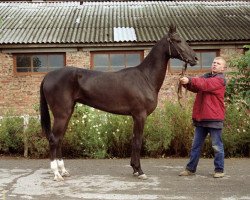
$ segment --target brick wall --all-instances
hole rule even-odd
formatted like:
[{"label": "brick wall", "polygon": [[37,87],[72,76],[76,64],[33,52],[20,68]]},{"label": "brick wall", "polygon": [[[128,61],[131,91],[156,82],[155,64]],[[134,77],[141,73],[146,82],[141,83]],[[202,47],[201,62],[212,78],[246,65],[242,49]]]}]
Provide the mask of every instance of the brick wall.
[{"label": "brick wall", "polygon": [[[15,75],[13,71],[13,58],[11,54],[0,53],[0,116],[4,115],[8,112],[21,115],[26,114],[37,114],[34,108],[38,109],[39,105],[39,87],[43,77],[44,77],[44,74],[22,75]],[[166,78],[162,87],[159,94],[159,107],[162,103],[166,98],[172,101],[177,101],[177,86],[179,75],[177,74],[173,75],[167,74]],[[80,51],[78,52],[66,52],[66,65],[69,66],[84,67],[89,68],[90,64],[90,52],[85,52]],[[239,54],[238,50],[234,49],[222,49],[220,54],[227,59],[232,57],[232,55]],[[148,51],[145,51],[145,57],[148,53]]]},{"label": "brick wall", "polygon": [[12,114],[29,114],[34,113],[33,107],[38,104],[39,85],[42,79],[43,75],[19,75],[21,76],[14,75],[13,68],[13,58],[11,54],[6,54],[0,53],[0,75],[1,73],[0,80],[0,116],[5,115],[8,111]]},{"label": "brick wall", "polygon": [[66,55],[66,65],[69,66],[73,66],[83,68],[87,68],[85,67],[89,68],[90,64],[90,54],[89,52],[85,52],[80,51],[76,52],[67,52]]}]

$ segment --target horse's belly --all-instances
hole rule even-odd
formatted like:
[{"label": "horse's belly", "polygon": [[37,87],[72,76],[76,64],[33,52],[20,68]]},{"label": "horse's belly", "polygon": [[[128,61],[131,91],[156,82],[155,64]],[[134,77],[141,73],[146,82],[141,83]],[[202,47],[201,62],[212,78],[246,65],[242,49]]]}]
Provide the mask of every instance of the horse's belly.
[{"label": "horse's belly", "polygon": [[129,102],[125,99],[118,98],[114,96],[110,95],[103,95],[95,93],[91,93],[93,94],[86,94],[84,95],[79,99],[77,101],[84,104],[98,109],[104,111],[116,114],[129,115],[131,111],[131,105],[129,105]]}]

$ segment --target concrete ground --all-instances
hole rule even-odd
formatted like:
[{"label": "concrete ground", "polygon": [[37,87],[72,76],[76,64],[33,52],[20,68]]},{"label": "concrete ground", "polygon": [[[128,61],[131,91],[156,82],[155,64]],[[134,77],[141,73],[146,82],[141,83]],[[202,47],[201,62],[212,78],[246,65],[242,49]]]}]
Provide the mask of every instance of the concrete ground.
[{"label": "concrete ground", "polygon": [[6,200],[33,199],[43,200],[47,199],[60,200],[58,199],[76,200],[80,199],[87,200],[164,200],[168,199],[171,200],[250,200],[250,159],[246,158],[242,159],[225,159],[225,169],[226,175],[224,178],[216,179],[212,177],[213,169],[213,159],[201,159],[199,165],[196,176],[180,177],[178,175],[183,169],[188,159],[174,159],[170,158],[158,159],[142,159],[141,162],[144,172],[148,175],[148,180],[142,180],[132,176],[132,170],[129,164],[129,159],[92,159],[69,159],[65,160],[65,165],[72,176],[66,177],[64,181],[59,182],[53,181],[53,175],[49,169],[49,160],[45,159],[4,158],[0,158],[0,199]]}]

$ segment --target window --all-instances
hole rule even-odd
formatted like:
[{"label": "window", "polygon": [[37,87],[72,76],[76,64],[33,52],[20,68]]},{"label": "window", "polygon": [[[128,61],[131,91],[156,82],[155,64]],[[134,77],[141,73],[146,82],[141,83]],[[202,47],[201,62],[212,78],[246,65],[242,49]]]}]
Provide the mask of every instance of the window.
[{"label": "window", "polygon": [[[190,69],[187,70],[191,71],[191,70],[195,72],[198,71],[209,71],[214,58],[217,56],[218,56],[218,51],[196,51],[197,58],[199,59],[199,63],[196,65],[188,68]],[[172,72],[176,71],[180,71],[182,69],[184,62],[180,60],[176,59],[171,59],[170,62],[170,71]]]},{"label": "window", "polygon": [[62,53],[58,54],[16,54],[14,55],[15,67],[15,71],[18,73],[35,73],[39,72],[42,73],[51,71],[61,68],[65,66],[65,55]]},{"label": "window", "polygon": [[131,52],[96,52],[91,54],[91,68],[95,70],[102,71],[116,71],[124,68],[138,66],[136,65],[140,64],[143,59],[143,52],[141,51],[136,51]]}]

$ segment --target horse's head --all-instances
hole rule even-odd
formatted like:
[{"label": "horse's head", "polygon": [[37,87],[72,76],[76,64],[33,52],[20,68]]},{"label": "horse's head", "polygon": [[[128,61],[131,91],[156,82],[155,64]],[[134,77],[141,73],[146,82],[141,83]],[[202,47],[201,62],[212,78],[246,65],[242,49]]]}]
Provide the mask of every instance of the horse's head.
[{"label": "horse's head", "polygon": [[169,43],[169,53],[171,57],[172,58],[176,58],[188,63],[192,66],[196,65],[198,60],[196,56],[196,54],[193,50],[187,43],[184,39],[180,37],[180,36],[176,31],[176,26],[175,26],[171,24],[169,30],[169,32],[167,36],[167,39]]}]

